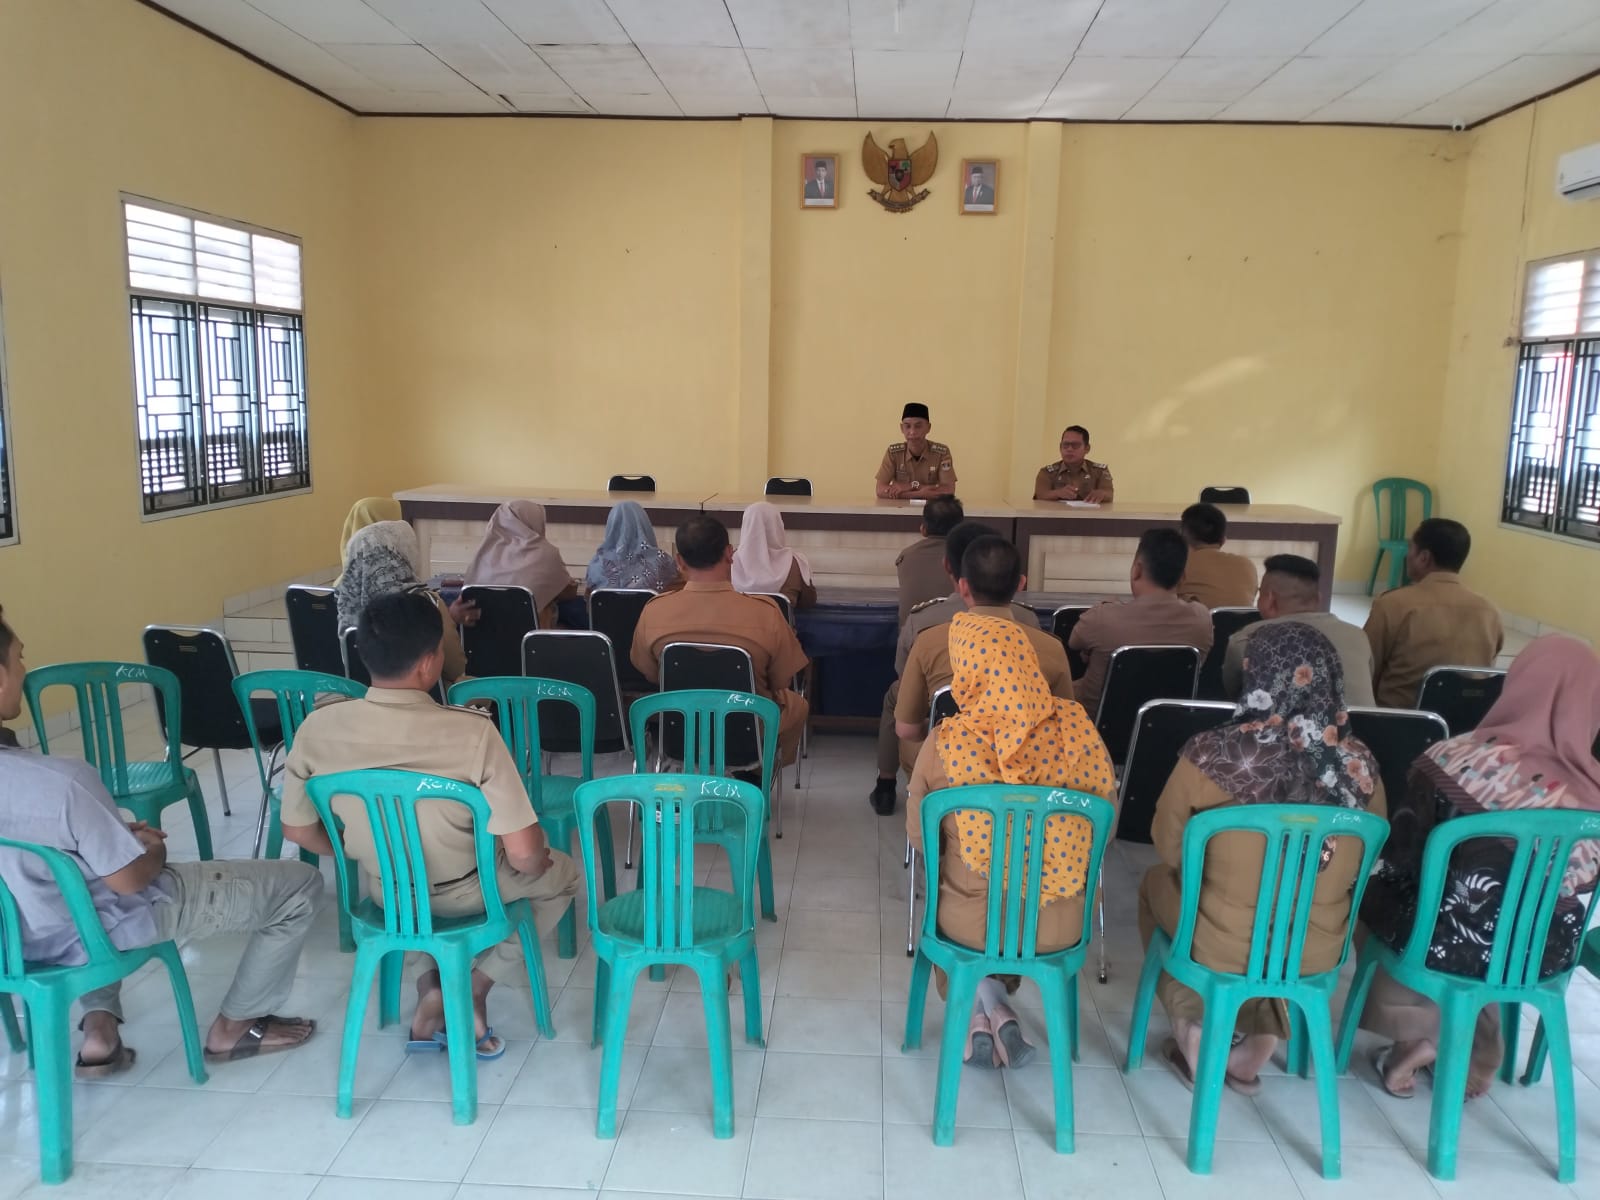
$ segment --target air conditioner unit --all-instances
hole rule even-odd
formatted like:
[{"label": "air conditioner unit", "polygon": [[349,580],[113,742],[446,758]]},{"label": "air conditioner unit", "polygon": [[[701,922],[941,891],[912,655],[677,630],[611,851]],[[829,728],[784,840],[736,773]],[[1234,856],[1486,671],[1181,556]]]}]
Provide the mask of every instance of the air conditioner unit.
[{"label": "air conditioner unit", "polygon": [[1561,197],[1571,200],[1594,199],[1600,198],[1600,142],[1563,154],[1558,161],[1557,192]]}]

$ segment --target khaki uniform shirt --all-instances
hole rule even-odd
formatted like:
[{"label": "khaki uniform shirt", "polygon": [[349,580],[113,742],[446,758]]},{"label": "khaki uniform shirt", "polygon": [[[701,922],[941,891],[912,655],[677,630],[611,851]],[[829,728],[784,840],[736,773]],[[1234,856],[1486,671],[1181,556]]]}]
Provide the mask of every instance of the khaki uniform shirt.
[{"label": "khaki uniform shirt", "polygon": [[1076,684],[1077,698],[1092,718],[1096,718],[1110,658],[1115,649],[1132,645],[1191,645],[1205,655],[1213,641],[1213,628],[1209,611],[1203,605],[1181,599],[1173,593],[1153,592],[1126,600],[1102,602],[1084,613],[1072,631],[1068,645],[1082,654],[1088,664],[1085,673]]},{"label": "khaki uniform shirt", "polygon": [[946,596],[950,583],[945,568],[946,542],[944,537],[925,536],[905,548],[895,560],[898,580],[898,621],[903,626],[912,609],[921,602]]},{"label": "khaki uniform shirt", "polygon": [[1034,499],[1044,499],[1047,492],[1070,486],[1076,488],[1078,498],[1082,498],[1091,491],[1101,490],[1107,493],[1107,500],[1111,499],[1114,488],[1111,470],[1105,465],[1086,459],[1073,467],[1059,460],[1040,468],[1036,476]]},{"label": "khaki uniform shirt", "polygon": [[[474,709],[440,706],[425,692],[372,687],[364,698],[331,703],[312,711],[297,732],[285,766],[280,818],[285,825],[306,826],[321,823],[304,787],[312,776],[349,770],[392,769],[421,772],[470,784],[481,789],[490,811],[487,833],[497,836],[517,832],[538,822],[514,762],[494,722]],[[461,804],[443,801],[420,804],[417,811],[429,879],[435,890],[473,874],[477,864],[471,816]],[[378,861],[363,805],[344,796],[334,802],[334,812],[345,822],[344,845],[372,881],[378,879]]]},{"label": "khaki uniform shirt", "polygon": [[1422,678],[1430,667],[1449,665],[1491,667],[1504,641],[1499,613],[1491,603],[1463,585],[1457,573],[1436,571],[1416,583],[1384,593],[1375,600],[1365,626],[1374,658],[1374,691],[1380,707],[1414,708]]},{"label": "khaki uniform shirt", "polygon": [[634,665],[652,683],[659,681],[659,659],[664,647],[674,642],[695,642],[741,647],[750,653],[758,694],[774,699],[778,690],[791,688],[793,677],[810,663],[792,630],[772,600],[736,592],[730,582],[713,583],[690,581],[680,591],[664,594],[648,602],[641,613],[629,656]]},{"label": "khaki uniform shirt", "polygon": [[[895,711],[896,722],[907,724],[919,724],[926,721],[933,694],[940,688],[951,684],[954,672],[948,649],[952,625],[946,622],[924,631],[917,637],[903,671]],[[995,617],[1014,622],[1020,626],[1037,654],[1041,671],[1053,695],[1063,699],[1074,699],[1074,690],[1065,650],[1054,635],[1016,621],[1009,606],[977,606],[969,610],[975,615]]]},{"label": "khaki uniform shirt", "polygon": [[1184,576],[1176,589],[1179,596],[1185,599],[1197,601],[1209,608],[1255,606],[1258,576],[1255,564],[1244,556],[1207,546],[1190,549]]},{"label": "khaki uniform shirt", "polygon": [[957,481],[950,450],[946,444],[929,440],[921,456],[913,457],[904,441],[888,445],[875,477],[878,484],[919,482],[924,487],[939,485],[952,485]]},{"label": "khaki uniform shirt", "polygon": [[[925,601],[914,608],[902,626],[897,644],[895,666],[897,675],[903,674],[913,646],[919,634],[926,629],[950,622],[957,613],[968,611],[958,592],[937,600]],[[1010,607],[1011,619],[1020,625],[1035,629],[1041,628],[1036,613],[1025,605],[1013,602]]]},{"label": "khaki uniform shirt", "polygon": [[1291,622],[1308,625],[1327,638],[1338,654],[1344,673],[1344,698],[1347,706],[1370,707],[1375,704],[1372,683],[1372,649],[1363,630],[1327,612],[1307,612],[1264,620],[1245,627],[1230,638],[1222,668],[1222,677],[1225,693],[1237,699],[1242,689],[1244,659],[1249,638],[1262,629]]}]

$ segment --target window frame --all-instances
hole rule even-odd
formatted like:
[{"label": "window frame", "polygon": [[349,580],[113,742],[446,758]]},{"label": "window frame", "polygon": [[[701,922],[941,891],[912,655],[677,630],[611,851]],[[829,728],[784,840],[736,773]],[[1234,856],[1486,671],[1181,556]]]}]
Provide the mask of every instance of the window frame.
[{"label": "window frame", "polygon": [[3,293],[0,289],[0,497],[4,503],[3,523],[0,523],[0,548],[17,545],[21,542],[17,506],[16,476],[14,472],[11,415],[11,398],[7,369]]},{"label": "window frame", "polygon": [[[313,493],[315,486],[311,460],[310,383],[303,239],[292,233],[128,192],[118,194],[118,216],[121,233],[125,308],[129,334],[129,375],[133,401],[135,454],[133,468],[139,493],[141,522],[159,521]],[[264,408],[269,390],[259,338],[267,317],[291,318],[298,349],[299,395],[303,434],[299,442],[305,455],[304,483],[273,489],[264,475],[252,482],[261,492],[152,508],[164,493],[146,491],[144,418],[145,396],[141,395],[137,325],[140,315],[135,302],[142,300],[179,306],[191,340],[183,348],[196,392],[197,441],[203,448],[212,415],[201,352],[206,336],[207,313],[228,310],[245,315],[252,340],[250,371],[252,408]],[[294,244],[300,251],[299,276],[301,305],[297,308],[200,294],[198,286],[193,292],[135,285],[129,261],[128,204]],[[194,486],[208,496],[239,484],[215,483],[203,468]],[[265,429],[254,446],[258,466],[265,461]]]}]

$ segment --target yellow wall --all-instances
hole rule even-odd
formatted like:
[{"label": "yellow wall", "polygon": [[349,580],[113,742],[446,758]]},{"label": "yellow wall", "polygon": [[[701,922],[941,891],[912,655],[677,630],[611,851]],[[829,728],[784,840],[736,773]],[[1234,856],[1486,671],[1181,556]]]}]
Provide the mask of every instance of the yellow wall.
[{"label": "yellow wall", "polygon": [[[400,481],[359,454],[358,364],[351,352],[354,318],[348,189],[355,122],[345,114],[143,7],[100,0],[9,0],[0,6],[0,277],[20,544],[0,549],[0,603],[27,643],[30,661],[139,656],[138,631],[149,621],[205,621],[221,614],[223,598],[330,563],[342,514],[353,496]],[[120,191],[157,198],[295,233],[303,237],[315,494],[154,522],[141,522]]]},{"label": "yellow wall", "polygon": [[1591,546],[1499,525],[1506,446],[1511,418],[1521,291],[1527,262],[1600,246],[1600,201],[1565,202],[1554,193],[1556,159],[1564,152],[1600,139],[1600,79],[1592,81],[1494,121],[1473,133],[1464,196],[1456,297],[1437,472],[1444,512],[1462,519],[1473,532],[1474,546],[1466,574],[1504,609],[1600,641],[1600,552]]}]

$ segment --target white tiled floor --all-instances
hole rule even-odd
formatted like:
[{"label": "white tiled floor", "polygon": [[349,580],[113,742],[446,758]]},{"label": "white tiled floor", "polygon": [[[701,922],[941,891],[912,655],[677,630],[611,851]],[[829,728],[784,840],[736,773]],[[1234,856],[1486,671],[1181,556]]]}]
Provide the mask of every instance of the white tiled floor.
[{"label": "white tiled floor", "polygon": [[[1197,1179],[1183,1165],[1190,1096],[1154,1055],[1130,1077],[1120,1070],[1139,959],[1133,897],[1149,848],[1114,846],[1108,860],[1110,983],[1083,980],[1082,1057],[1075,1069],[1077,1153],[1054,1153],[1049,1069],[1043,1057],[1015,1072],[964,1070],[955,1146],[935,1149],[929,1130],[942,1005],[931,995],[923,1044],[913,1055],[900,1052],[907,981],[902,820],[877,818],[867,806],[873,747],[867,738],[818,737],[801,792],[789,789],[785,839],[773,844],[779,921],[759,931],[767,1049],[747,1048],[735,1009],[735,1137],[713,1139],[703,1017],[691,978],[639,983],[629,1028],[615,1141],[593,1137],[599,1052],[588,1047],[594,956],[563,962],[545,947],[558,1036],[539,1040],[523,993],[501,990],[491,1000],[491,1019],[510,1042],[506,1059],[481,1069],[479,1120],[467,1129],[452,1125],[444,1063],[403,1057],[400,1029],[370,1030],[362,1042],[354,1118],[337,1119],[332,1098],[350,960],[338,953],[331,910],[322,913],[286,1011],[319,1017],[324,1027],[310,1046],[293,1053],[212,1068],[204,1089],[187,1081],[165,980],[146,973],[128,986],[126,1039],[141,1055],[128,1076],[75,1087],[78,1169],[56,1196],[351,1200],[646,1200],[650,1195],[759,1197],[771,1200],[1094,1196],[1151,1197],[1354,1195],[1378,1188],[1409,1196],[1600,1195],[1600,985],[1580,975],[1570,993],[1577,1048],[1581,1164],[1575,1188],[1554,1183],[1551,1090],[1500,1087],[1468,1109],[1459,1183],[1434,1186],[1424,1170],[1429,1101],[1388,1099],[1371,1080],[1364,1034],[1341,1092],[1345,1180],[1321,1181],[1314,1084],[1275,1074],[1256,1100],[1225,1094],[1214,1176]],[[39,1194],[33,1090],[23,1059],[0,1052],[0,1200]],[[220,855],[247,855],[253,831],[255,769],[247,755],[225,755],[235,816],[222,817],[209,762],[198,759]],[[219,937],[184,949],[197,1006],[208,1021],[236,963],[240,939]],[[1019,1006],[1033,1041],[1044,1041],[1036,994],[1025,988]],[[129,713],[137,753],[154,741],[148,708]],[[174,856],[193,854],[181,808],[170,811]],[[1151,1044],[1165,1034],[1158,1013]]]}]

